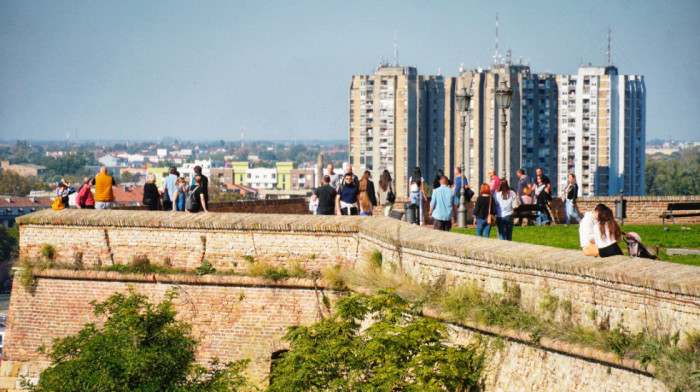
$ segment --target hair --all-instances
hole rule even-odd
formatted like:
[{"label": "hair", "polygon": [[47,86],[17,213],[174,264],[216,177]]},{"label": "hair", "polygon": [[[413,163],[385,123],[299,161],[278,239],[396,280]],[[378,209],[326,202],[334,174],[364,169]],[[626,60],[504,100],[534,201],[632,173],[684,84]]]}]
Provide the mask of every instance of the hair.
[{"label": "hair", "polygon": [[421,176],[422,178],[421,170],[419,167],[415,167],[413,171],[412,180],[412,182],[417,184],[420,188],[421,184]]},{"label": "hair", "polygon": [[181,177],[178,177],[175,183],[175,185],[182,184],[186,184],[185,178]]},{"label": "hair", "polygon": [[543,179],[542,176],[536,176],[535,181],[535,183],[539,183],[538,182],[537,180],[541,180],[539,181],[543,183]]},{"label": "hair", "polygon": [[147,173],[145,181],[147,183],[155,183],[156,179],[156,177],[154,173]]},{"label": "hair", "polygon": [[194,173],[201,173],[202,171],[202,167],[198,165],[193,168]]},{"label": "hair", "polygon": [[621,241],[622,234],[619,226],[615,220],[613,215],[612,210],[603,204],[599,204],[594,208],[598,213],[598,220],[601,234],[601,238],[606,239],[606,228],[610,233],[613,239],[617,241]]},{"label": "hair", "polygon": [[440,186],[440,181],[443,176],[444,176],[444,172],[440,169],[438,169],[436,175],[436,176],[433,182],[433,187],[436,188]]},{"label": "hair", "polygon": [[576,181],[576,177],[574,173],[571,173],[568,175],[574,179],[574,183]]},{"label": "hair", "polygon": [[461,175],[462,173],[462,168],[460,166],[456,166],[455,169],[455,171]]},{"label": "hair", "polygon": [[175,170],[175,172],[171,174],[174,174],[178,177],[180,177],[180,175],[179,171]]},{"label": "hair", "polygon": [[501,192],[503,199],[506,200],[509,198],[510,194],[510,188],[507,180],[505,179],[501,179],[499,185],[498,191]]},{"label": "hair", "polygon": [[525,173],[523,168],[521,168],[517,170],[517,173],[520,174],[524,175]]},{"label": "hair", "polygon": [[536,170],[539,170],[543,172],[544,174],[544,169],[543,171],[542,167],[537,167]]},{"label": "hair", "polygon": [[367,170],[363,173],[363,177],[361,178],[365,179],[370,180],[368,179],[372,176],[371,175],[370,171],[367,171]]},{"label": "hair", "polygon": [[483,183],[480,188],[480,194],[490,194],[490,187],[487,183]]},{"label": "hair", "polygon": [[202,180],[202,176],[200,175],[196,175],[194,178],[194,183],[197,184],[201,184]]},{"label": "hair", "polygon": [[380,176],[379,185],[382,190],[383,191],[387,191],[388,188],[392,180],[390,172],[386,169],[385,169]]},{"label": "hair", "polygon": [[323,183],[325,184],[329,184],[330,182],[330,177],[329,175],[325,175],[323,178]]},{"label": "hair", "polygon": [[363,176],[359,183],[359,189],[360,193],[358,198],[359,204],[363,211],[369,211],[371,207],[371,204],[367,190],[368,185],[369,181],[369,173],[367,170],[363,175]]},{"label": "hair", "polygon": [[171,166],[169,169],[169,174],[176,174],[177,172],[177,168],[175,166]]}]

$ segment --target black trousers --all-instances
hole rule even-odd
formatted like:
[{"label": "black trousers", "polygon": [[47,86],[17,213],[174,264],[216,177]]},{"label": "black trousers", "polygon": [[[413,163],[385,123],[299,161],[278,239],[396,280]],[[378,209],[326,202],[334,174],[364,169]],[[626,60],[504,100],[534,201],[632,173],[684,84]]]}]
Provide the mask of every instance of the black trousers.
[{"label": "black trousers", "polygon": [[602,248],[599,249],[599,255],[601,258],[619,255],[623,255],[623,253],[617,243],[614,243],[606,247]]}]

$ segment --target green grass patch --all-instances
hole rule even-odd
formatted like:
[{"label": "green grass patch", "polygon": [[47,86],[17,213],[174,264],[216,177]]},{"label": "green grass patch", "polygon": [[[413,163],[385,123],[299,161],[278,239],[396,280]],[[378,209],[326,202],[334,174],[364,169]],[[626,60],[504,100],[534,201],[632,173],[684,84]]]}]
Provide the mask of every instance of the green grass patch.
[{"label": "green grass patch", "polygon": [[[656,246],[660,247],[659,256],[660,260],[690,265],[700,266],[700,255],[668,255],[664,250],[668,248],[700,248],[700,225],[668,225],[669,231],[664,231],[662,225],[624,225],[621,230],[627,232],[635,232],[641,236],[645,246]],[[513,233],[513,241],[569,249],[581,250],[577,224],[569,226],[529,226],[515,227]],[[471,235],[476,235],[476,228],[468,228],[464,229],[452,229],[453,232]],[[497,228],[493,227],[490,234],[490,238],[497,238]],[[627,244],[623,241],[619,246],[626,252]],[[689,229],[682,231],[681,226]]]}]

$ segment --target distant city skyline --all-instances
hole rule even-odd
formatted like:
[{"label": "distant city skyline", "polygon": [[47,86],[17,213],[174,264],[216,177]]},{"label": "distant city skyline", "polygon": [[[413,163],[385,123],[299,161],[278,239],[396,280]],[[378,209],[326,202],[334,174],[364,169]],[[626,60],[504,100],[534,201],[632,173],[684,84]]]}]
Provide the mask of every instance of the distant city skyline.
[{"label": "distant city skyline", "polygon": [[399,64],[418,67],[419,73],[457,76],[460,65],[470,69],[490,66],[495,49],[495,17],[499,14],[499,46],[501,55],[512,49],[514,63],[529,62],[533,72],[574,73],[580,64],[605,65],[608,25],[612,30],[612,62],[624,74],[644,75],[647,89],[647,139],[699,140],[700,75],[694,66],[700,59],[700,1],[682,1],[667,3],[648,1],[536,2],[499,1],[487,4],[453,1],[434,4],[393,1],[340,3],[310,2],[210,2],[197,4],[180,1],[143,3],[29,2],[9,0],[0,5],[0,140],[25,139],[87,139],[156,140],[167,137],[185,140],[240,140],[240,129],[246,127],[246,140],[270,140],[347,139],[349,103],[348,90],[353,74],[372,74],[382,58],[394,63],[394,38],[396,34]]}]

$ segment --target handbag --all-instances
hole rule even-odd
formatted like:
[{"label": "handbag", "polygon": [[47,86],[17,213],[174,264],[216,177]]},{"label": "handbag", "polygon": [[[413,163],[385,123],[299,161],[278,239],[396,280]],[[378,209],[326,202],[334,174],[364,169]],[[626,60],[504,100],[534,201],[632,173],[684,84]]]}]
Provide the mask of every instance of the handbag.
[{"label": "handbag", "polygon": [[514,196],[513,205],[512,203],[513,209],[517,209],[521,204],[521,202],[517,195],[511,192],[511,195]]},{"label": "handbag", "polygon": [[489,226],[493,226],[496,222],[497,216],[490,213],[491,209],[492,196],[489,199],[489,205],[488,212],[487,223]]},{"label": "handbag", "polygon": [[466,202],[470,202],[474,195],[474,191],[470,188],[466,188],[465,193]]},{"label": "handbag", "polygon": [[393,187],[390,183],[389,188],[389,190],[387,194],[387,202],[390,203],[394,203],[396,199],[396,196],[393,191]]}]

